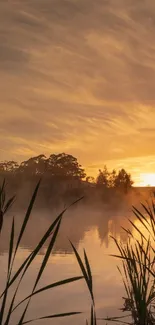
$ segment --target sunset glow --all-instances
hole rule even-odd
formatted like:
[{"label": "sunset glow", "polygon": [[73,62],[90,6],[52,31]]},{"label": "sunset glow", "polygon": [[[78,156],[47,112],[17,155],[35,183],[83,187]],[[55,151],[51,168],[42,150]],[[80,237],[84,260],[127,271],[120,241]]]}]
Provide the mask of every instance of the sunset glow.
[{"label": "sunset glow", "polygon": [[155,186],[155,173],[149,173],[147,174],[143,173],[145,174],[140,174],[140,181],[141,179],[140,185],[143,186]]},{"label": "sunset glow", "polygon": [[2,1],[0,11],[0,22],[2,29],[0,48],[0,102],[0,160],[14,160],[20,162],[34,156],[41,154],[49,155],[53,153],[65,152],[74,155],[85,168],[90,176],[96,176],[99,168],[103,168],[105,163],[112,168],[124,167],[131,173],[136,184],[155,184],[153,173],[155,169],[155,131],[154,127],[155,115],[155,26],[154,22],[155,10],[155,1],[115,0],[106,1],[80,0],[55,1],[50,0],[17,1]]}]

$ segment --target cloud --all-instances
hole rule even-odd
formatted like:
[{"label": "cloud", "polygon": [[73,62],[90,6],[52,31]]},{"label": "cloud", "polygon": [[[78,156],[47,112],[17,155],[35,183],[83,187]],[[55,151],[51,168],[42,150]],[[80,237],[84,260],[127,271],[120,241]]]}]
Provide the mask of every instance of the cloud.
[{"label": "cloud", "polygon": [[144,1],[124,0],[84,0],[29,0],[25,1],[13,0],[9,2],[2,1],[0,11],[0,66],[1,70],[0,81],[0,130],[1,158],[22,160],[34,153],[38,154],[42,152],[48,154],[52,152],[67,151],[77,156],[80,161],[87,167],[91,164],[107,161],[113,161],[151,156],[155,148],[154,120],[155,116],[155,43],[154,39],[155,27],[155,5],[153,0]]}]

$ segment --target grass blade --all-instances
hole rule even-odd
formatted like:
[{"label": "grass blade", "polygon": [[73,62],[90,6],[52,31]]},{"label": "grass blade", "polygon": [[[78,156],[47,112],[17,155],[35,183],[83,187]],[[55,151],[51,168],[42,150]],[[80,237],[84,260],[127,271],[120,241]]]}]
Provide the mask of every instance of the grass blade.
[{"label": "grass blade", "polygon": [[92,279],[89,279],[89,277],[86,270],[84,265],[79,254],[78,253],[76,249],[72,243],[70,240],[70,242],[76,257],[79,265],[82,272],[87,285],[92,299],[94,305],[94,297],[92,289]]},{"label": "grass blade", "polygon": [[10,267],[12,258],[13,251],[14,239],[14,219],[13,217],[12,226],[10,238],[9,252],[8,263],[8,275],[10,271]]},{"label": "grass blade", "polygon": [[8,285],[10,280],[11,272],[10,268],[12,256],[13,251],[14,237],[14,218],[13,218],[11,231],[10,238],[9,252],[8,259],[8,263],[7,278],[5,290],[5,293],[3,297],[0,313],[0,324],[2,324],[5,308],[7,300],[8,289],[9,287]]},{"label": "grass blade", "polygon": [[87,270],[87,272],[89,280],[91,291],[93,290],[92,277],[91,270],[87,255],[85,249],[84,250],[84,254],[85,262]]},{"label": "grass blade", "polygon": [[59,318],[71,316],[76,315],[82,314],[82,312],[70,312],[66,313],[54,314],[53,315],[45,316],[38,318],[26,321],[22,323],[22,325],[30,323],[36,321],[46,319]]},{"label": "grass blade", "polygon": [[[61,222],[62,219],[60,217],[60,220],[59,220],[55,230],[48,247],[42,263],[37,276],[32,292],[32,295],[38,283],[45,268],[47,263],[52,250],[56,240],[60,226]],[[31,297],[30,297],[26,306],[19,322],[19,325],[21,325],[22,324],[26,313],[31,299]]]},{"label": "grass blade", "polygon": [[22,237],[27,225],[28,221],[30,217],[31,212],[35,201],[36,199],[37,194],[40,186],[41,180],[40,180],[37,185],[35,189],[31,199],[30,202],[29,206],[26,213],[23,223],[21,228],[17,242],[15,250],[15,256],[17,251],[17,250],[21,241]]},{"label": "grass blade", "polygon": [[4,207],[3,214],[5,214],[8,210],[8,208],[9,210],[15,201],[16,196],[14,196],[10,198],[7,202]]},{"label": "grass blade", "polygon": [[47,290],[51,289],[52,288],[60,286],[71,283],[77,281],[78,281],[84,278],[83,276],[78,276],[80,277],[75,277],[66,279],[50,284],[39,289],[35,291],[30,295],[25,298],[16,305],[12,311],[12,312],[17,309],[20,305],[28,299],[34,296],[35,295]]},{"label": "grass blade", "polygon": [[[15,281],[18,277],[20,273],[24,270],[22,275],[21,279],[23,278],[27,270],[35,258],[42,247],[46,241],[48,237],[49,237],[55,226],[56,226],[60,219],[63,215],[66,210],[65,208],[59,215],[50,226],[34,250],[29,255],[16,272],[10,281],[8,285],[9,288]],[[1,299],[5,292],[5,290],[4,289],[4,291],[1,295],[0,297]]]}]

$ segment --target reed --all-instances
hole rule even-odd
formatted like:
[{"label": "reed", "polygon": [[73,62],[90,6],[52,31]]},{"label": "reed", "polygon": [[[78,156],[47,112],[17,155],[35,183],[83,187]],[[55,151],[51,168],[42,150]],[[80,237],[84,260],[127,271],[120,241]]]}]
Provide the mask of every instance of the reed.
[{"label": "reed", "polygon": [[[129,221],[134,230],[134,234],[128,229],[123,229],[128,235],[128,242],[124,245],[115,238],[113,238],[119,251],[119,255],[113,255],[114,257],[121,258],[122,262],[122,269],[118,268],[121,274],[126,294],[124,298],[124,306],[122,309],[123,312],[128,312],[127,316],[106,318],[108,321],[119,322],[119,323],[139,325],[151,325],[155,324],[155,254],[155,202],[153,198],[151,201],[141,205],[143,210],[141,211],[133,207],[133,212],[139,222],[139,226],[138,226],[130,220]],[[126,321],[126,317],[132,321]]]},{"label": "reed", "polygon": [[[82,274],[78,276],[61,280],[57,282],[49,283],[49,285],[37,289],[37,286],[47,265],[50,256],[52,256],[53,248],[60,230],[62,220],[63,216],[67,209],[64,209],[54,220],[31,253],[27,256],[18,269],[13,274],[13,269],[21,242],[31,215],[40,185],[40,180],[35,189],[31,199],[16,241],[15,240],[15,233],[16,221],[14,217],[12,219],[12,223],[10,235],[7,274],[5,286],[3,291],[0,295],[0,325],[12,325],[12,316],[15,310],[17,310],[22,304],[26,302],[22,311],[19,315],[19,317],[17,325],[21,325],[31,323],[38,320],[45,319],[51,319],[60,317],[64,317],[81,314],[81,311],[68,311],[64,313],[45,315],[39,318],[31,319],[25,322],[25,317],[27,313],[31,299],[35,296],[52,289],[53,288],[63,286],[69,283],[82,280],[84,279],[89,290],[92,300],[91,315],[91,319],[90,321],[91,325],[95,325],[96,323],[95,308],[91,270],[86,252],[84,250],[84,263],[82,260],[72,242],[71,244],[74,252]],[[17,294],[20,288],[21,283],[32,263],[35,260],[44,244],[45,244],[48,238],[49,242],[40,267],[33,286],[29,295],[17,303],[16,300]],[[11,207],[14,202],[15,198],[14,196],[7,200],[6,195],[6,187],[5,180],[0,188],[0,235],[2,232],[5,215]],[[11,302],[8,301],[9,293],[11,286],[15,287],[11,301]],[[78,203],[82,198],[73,203],[72,205]]]}]

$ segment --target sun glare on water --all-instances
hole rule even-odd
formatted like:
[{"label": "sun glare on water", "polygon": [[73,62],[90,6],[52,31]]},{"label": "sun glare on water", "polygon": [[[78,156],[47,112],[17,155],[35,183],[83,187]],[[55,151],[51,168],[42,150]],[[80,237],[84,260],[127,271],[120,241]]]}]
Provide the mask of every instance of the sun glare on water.
[{"label": "sun glare on water", "polygon": [[155,173],[147,173],[145,174],[146,173],[140,175],[141,182],[141,186],[155,186]]}]

